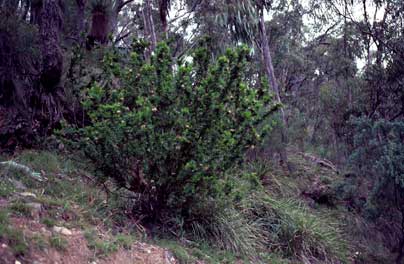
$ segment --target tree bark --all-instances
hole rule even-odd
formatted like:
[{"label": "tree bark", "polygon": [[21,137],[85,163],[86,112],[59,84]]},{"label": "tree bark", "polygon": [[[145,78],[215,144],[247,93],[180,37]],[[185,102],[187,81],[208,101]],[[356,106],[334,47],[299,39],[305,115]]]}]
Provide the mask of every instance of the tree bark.
[{"label": "tree bark", "polygon": [[149,21],[150,29],[151,47],[153,51],[155,49],[157,44],[157,40],[154,23],[152,9],[151,1],[149,0],[145,0],[146,7],[147,13],[147,18]]},{"label": "tree bark", "polygon": [[153,18],[152,15],[152,9],[150,0],[145,0],[144,6],[142,11],[144,23],[144,32],[145,38],[146,38],[150,41],[150,46],[145,55],[146,59],[149,60],[153,51],[155,50],[157,44],[157,40],[155,31]]},{"label": "tree bark", "polygon": [[90,33],[87,38],[87,48],[90,49],[97,43],[102,45],[107,43],[110,25],[110,15],[108,15],[108,11],[104,8],[97,8],[92,11],[92,16],[91,29]]},{"label": "tree bark", "polygon": [[81,46],[84,42],[85,38],[84,36],[85,30],[85,26],[84,22],[85,18],[85,12],[86,0],[76,0],[77,10],[77,15],[76,34],[76,38],[79,46]]},{"label": "tree bark", "polygon": [[32,24],[38,25],[39,23],[40,17],[40,13],[42,9],[43,1],[41,0],[37,0],[39,1],[31,1],[30,21],[31,25]]},{"label": "tree bark", "polygon": [[[58,0],[43,0],[40,5],[36,6],[36,17],[30,22],[37,24],[39,28],[39,45],[35,42],[27,44],[27,48],[32,48],[40,51],[40,56],[27,53],[23,54],[17,49],[15,36],[6,30],[0,31],[0,49],[3,51],[0,56],[0,150],[12,150],[18,145],[29,147],[34,145],[50,131],[61,118],[61,103],[63,99],[63,90],[60,84],[63,67],[63,57],[60,45],[59,36],[62,24],[61,11]],[[14,20],[15,23],[25,23],[25,20]]]},{"label": "tree bark", "polygon": [[160,0],[159,2],[159,6],[160,18],[164,35],[167,37],[168,27],[168,23],[167,18],[169,9],[170,1],[171,0]]},{"label": "tree bark", "polygon": [[41,84],[48,91],[50,91],[58,85],[61,79],[63,68],[63,54],[60,45],[60,30],[62,26],[62,17],[57,0],[44,0],[40,18],[40,33],[41,45],[42,61]]}]

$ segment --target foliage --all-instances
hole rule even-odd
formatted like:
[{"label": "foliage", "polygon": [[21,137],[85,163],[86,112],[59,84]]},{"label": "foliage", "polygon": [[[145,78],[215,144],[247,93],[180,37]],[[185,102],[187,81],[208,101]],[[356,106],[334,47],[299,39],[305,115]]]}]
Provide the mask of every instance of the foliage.
[{"label": "foliage", "polygon": [[376,218],[393,204],[401,211],[401,202],[404,198],[402,194],[404,190],[404,122],[400,121],[390,121],[381,119],[377,121],[363,118],[353,120],[356,130],[354,144],[355,142],[355,148],[350,158],[351,163],[358,172],[358,174],[364,175],[374,183],[367,204],[368,217]]},{"label": "foliage", "polygon": [[170,210],[170,214],[177,214],[185,217],[196,214],[201,206],[226,193],[225,171],[241,160],[245,151],[259,142],[262,135],[266,134],[271,127],[260,125],[279,106],[271,104],[271,97],[264,91],[251,88],[245,84],[243,76],[250,50],[245,47],[240,47],[236,50],[229,50],[215,63],[210,63],[207,50],[203,48],[195,50],[192,64],[179,62],[173,65],[169,49],[163,42],[159,45],[149,64],[143,59],[145,45],[141,42],[135,42],[130,62],[122,69],[116,57],[111,54],[105,58],[107,79],[105,85],[96,84],[87,91],[83,103],[91,122],[86,127],[75,130],[79,135],[78,141],[87,156],[94,161],[98,169],[115,180],[119,187],[127,189],[137,194],[142,206],[142,212],[151,218],[161,217],[163,212]]}]

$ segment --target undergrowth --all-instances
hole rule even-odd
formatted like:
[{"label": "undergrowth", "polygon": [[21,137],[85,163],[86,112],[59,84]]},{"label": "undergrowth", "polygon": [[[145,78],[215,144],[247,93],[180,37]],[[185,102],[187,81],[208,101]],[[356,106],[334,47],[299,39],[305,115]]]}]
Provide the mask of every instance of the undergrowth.
[{"label": "undergrowth", "polygon": [[[287,189],[278,188],[273,192],[268,192],[258,180],[270,173],[267,166],[251,163],[229,171],[227,177],[233,177],[231,192],[220,201],[216,200],[207,201],[198,208],[194,208],[194,212],[200,212],[200,216],[183,223],[178,219],[168,219],[176,224],[174,230],[161,229],[157,226],[151,227],[152,235],[158,235],[165,239],[158,239],[156,243],[169,249],[181,263],[195,263],[197,259],[210,263],[234,263],[239,260],[248,263],[294,263],[304,261],[311,263],[333,263],[346,260],[347,248],[337,226],[324,214],[315,214],[304,205],[289,197],[291,188]],[[114,191],[114,184],[106,182],[109,192],[93,178],[93,172],[86,170],[87,165],[53,153],[44,151],[38,152],[28,151],[16,157],[16,161],[42,172],[46,182],[34,181],[23,175],[9,170],[0,170],[2,177],[10,179],[14,176],[26,186],[41,189],[35,200],[46,208],[46,214],[39,220],[49,228],[64,220],[61,216],[69,218],[64,226],[84,229],[89,248],[99,257],[104,257],[114,252],[119,248],[130,250],[134,241],[147,237],[145,233],[136,235],[145,228],[134,223],[129,198]],[[23,254],[28,250],[26,237],[6,224],[9,212],[22,216],[28,216],[29,212],[25,205],[17,201],[10,206],[7,213],[2,212],[0,222],[1,239],[13,241],[16,254]],[[107,237],[101,236],[91,228],[95,225],[100,225],[111,230],[127,229],[131,233],[125,234],[117,232]],[[42,243],[60,250],[65,250],[68,244],[59,236],[54,236]],[[280,183],[288,179],[279,179]],[[9,185],[10,192],[15,191]]]},{"label": "undergrowth", "polygon": [[24,255],[28,250],[28,242],[22,231],[14,228],[10,225],[9,218],[9,213],[6,209],[1,209],[0,212],[0,241],[5,242],[10,246],[13,252],[16,256]]}]

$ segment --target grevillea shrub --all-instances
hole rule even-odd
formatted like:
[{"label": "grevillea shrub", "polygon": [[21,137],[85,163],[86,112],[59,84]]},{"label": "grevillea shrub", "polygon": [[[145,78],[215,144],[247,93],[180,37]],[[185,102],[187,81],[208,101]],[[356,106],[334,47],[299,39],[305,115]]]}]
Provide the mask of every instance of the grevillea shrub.
[{"label": "grevillea shrub", "polygon": [[138,206],[136,211],[149,219],[160,220],[166,214],[179,216],[183,219],[188,219],[199,212],[202,207],[219,200],[230,191],[234,183],[224,172],[242,159],[246,150],[256,145],[270,128],[262,123],[277,109],[279,105],[272,104],[271,97],[266,91],[248,86],[244,75],[250,50],[244,46],[228,51],[215,62],[211,62],[209,53],[202,47],[193,52],[192,63],[173,62],[169,48],[166,44],[160,43],[150,61],[146,61],[143,56],[145,47],[141,42],[135,42],[129,61],[123,62],[119,55],[110,54],[105,57],[105,65],[104,79],[86,91],[82,104],[89,118],[88,126],[73,130],[80,136],[75,138],[88,157],[94,161],[97,167],[105,176],[113,178],[119,187],[134,192]]}]

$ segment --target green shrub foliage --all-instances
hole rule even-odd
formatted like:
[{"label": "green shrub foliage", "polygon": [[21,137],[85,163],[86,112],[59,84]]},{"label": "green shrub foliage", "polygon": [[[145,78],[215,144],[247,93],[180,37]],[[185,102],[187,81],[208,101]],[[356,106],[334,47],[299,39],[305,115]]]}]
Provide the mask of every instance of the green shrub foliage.
[{"label": "green shrub foliage", "polygon": [[250,50],[243,46],[233,50],[229,50],[215,62],[210,62],[210,55],[205,48],[198,48],[193,54],[192,63],[186,62],[174,63],[168,46],[164,43],[160,43],[149,63],[143,58],[145,44],[137,40],[133,46],[129,62],[121,66],[118,54],[110,54],[105,57],[105,79],[88,89],[83,100],[83,105],[90,119],[89,125],[75,131],[80,133],[79,141],[88,157],[95,161],[97,167],[103,174],[114,179],[119,186],[135,193],[141,207],[141,213],[155,219],[165,212],[186,217],[194,214],[198,207],[223,195],[230,191],[225,180],[225,171],[241,160],[246,150],[259,143],[261,138],[269,131],[269,126],[262,125],[269,115],[277,109],[278,105],[271,103],[271,96],[265,91],[247,86],[244,74]]},{"label": "green shrub foliage", "polygon": [[366,212],[368,217],[372,218],[376,218],[387,211],[392,210],[399,210],[404,213],[404,209],[403,205],[404,199],[404,121],[390,121],[382,119],[375,121],[365,118],[359,118],[352,121],[355,127],[354,150],[350,158],[351,163],[357,171],[358,175],[365,175],[373,184],[369,198],[366,204]]}]

